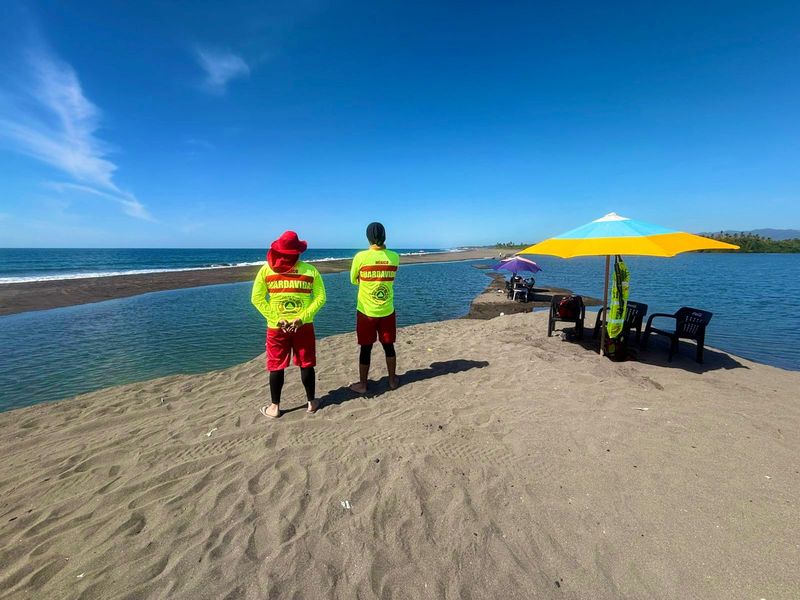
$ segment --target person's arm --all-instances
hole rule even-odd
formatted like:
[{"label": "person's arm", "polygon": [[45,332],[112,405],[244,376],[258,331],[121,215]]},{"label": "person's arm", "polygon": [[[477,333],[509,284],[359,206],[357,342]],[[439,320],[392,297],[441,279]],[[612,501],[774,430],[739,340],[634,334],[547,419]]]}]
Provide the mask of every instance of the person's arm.
[{"label": "person's arm", "polygon": [[350,272],[350,277],[352,285],[359,285],[359,276],[361,264],[360,254],[357,254],[353,259]]},{"label": "person's arm", "polygon": [[275,310],[270,303],[267,297],[268,293],[268,289],[266,283],[264,273],[263,267],[259,271],[254,281],[251,296],[251,301],[268,323],[277,324],[277,316]]},{"label": "person's arm", "polygon": [[312,322],[316,315],[326,302],[326,294],[324,284],[322,277],[315,268],[314,279],[312,286],[312,302],[300,314],[299,319],[304,323]]}]

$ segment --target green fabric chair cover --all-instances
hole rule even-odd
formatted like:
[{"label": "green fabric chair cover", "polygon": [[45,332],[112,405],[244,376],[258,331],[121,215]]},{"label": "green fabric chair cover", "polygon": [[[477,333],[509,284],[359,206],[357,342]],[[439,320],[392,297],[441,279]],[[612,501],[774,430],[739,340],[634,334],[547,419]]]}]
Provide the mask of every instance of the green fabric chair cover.
[{"label": "green fabric chair cover", "polygon": [[629,296],[629,286],[630,274],[628,268],[619,255],[615,259],[612,283],[612,293],[610,305],[610,309],[607,316],[607,331],[610,339],[616,338],[622,333],[627,309],[627,303]]}]

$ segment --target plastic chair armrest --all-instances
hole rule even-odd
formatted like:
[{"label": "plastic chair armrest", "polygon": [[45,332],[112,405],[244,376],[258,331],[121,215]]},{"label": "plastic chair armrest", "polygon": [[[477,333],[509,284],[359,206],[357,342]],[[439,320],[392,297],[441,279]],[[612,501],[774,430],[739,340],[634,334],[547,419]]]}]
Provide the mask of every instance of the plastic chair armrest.
[{"label": "plastic chair armrest", "polygon": [[646,325],[646,329],[651,328],[653,320],[657,317],[660,317],[676,319],[676,317],[674,314],[658,313],[653,313],[648,317]]}]

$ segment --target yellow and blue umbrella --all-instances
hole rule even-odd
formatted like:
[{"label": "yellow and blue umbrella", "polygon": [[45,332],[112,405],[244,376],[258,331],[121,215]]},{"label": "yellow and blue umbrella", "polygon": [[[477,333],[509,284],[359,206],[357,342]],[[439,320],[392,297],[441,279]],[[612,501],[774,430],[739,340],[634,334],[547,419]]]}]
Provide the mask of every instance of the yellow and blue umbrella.
[{"label": "yellow and blue umbrella", "polygon": [[649,256],[670,257],[683,252],[711,249],[734,250],[740,247],[701,236],[677,231],[610,213],[587,224],[524,249],[518,254],[545,254],[568,258],[583,256],[642,255]]},{"label": "yellow and blue umbrella", "polygon": [[[518,254],[542,254],[568,258],[583,256],[605,256],[604,306],[608,306],[608,285],[610,262],[610,255],[634,255],[670,257],[680,253],[699,250],[738,250],[738,246],[696,235],[677,231],[610,213],[587,224],[524,249]],[[600,352],[602,353],[605,334],[605,322],[602,329]]]}]

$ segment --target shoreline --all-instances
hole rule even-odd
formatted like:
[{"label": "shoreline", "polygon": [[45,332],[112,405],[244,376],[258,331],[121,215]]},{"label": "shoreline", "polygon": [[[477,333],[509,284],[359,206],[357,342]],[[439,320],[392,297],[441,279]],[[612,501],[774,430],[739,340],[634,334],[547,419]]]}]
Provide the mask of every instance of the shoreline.
[{"label": "shoreline", "polygon": [[[122,275],[0,284],[0,316],[78,305],[134,296],[151,292],[251,281],[260,268],[261,264],[246,266],[158,272],[144,274]],[[476,260],[487,258],[494,259],[499,251],[491,248],[474,248],[469,250],[401,256],[401,264],[407,265],[414,264]],[[321,274],[341,272],[349,269],[352,258],[313,262]]]},{"label": "shoreline", "polygon": [[[512,314],[548,311],[554,294],[571,295],[574,291],[566,288],[552,287],[534,287],[534,298],[526,303],[509,300],[506,295],[505,280],[503,275],[486,272],[490,280],[486,288],[471,301],[469,312],[462,318],[484,320]],[[596,307],[602,305],[602,300],[581,294],[586,307]]]}]

